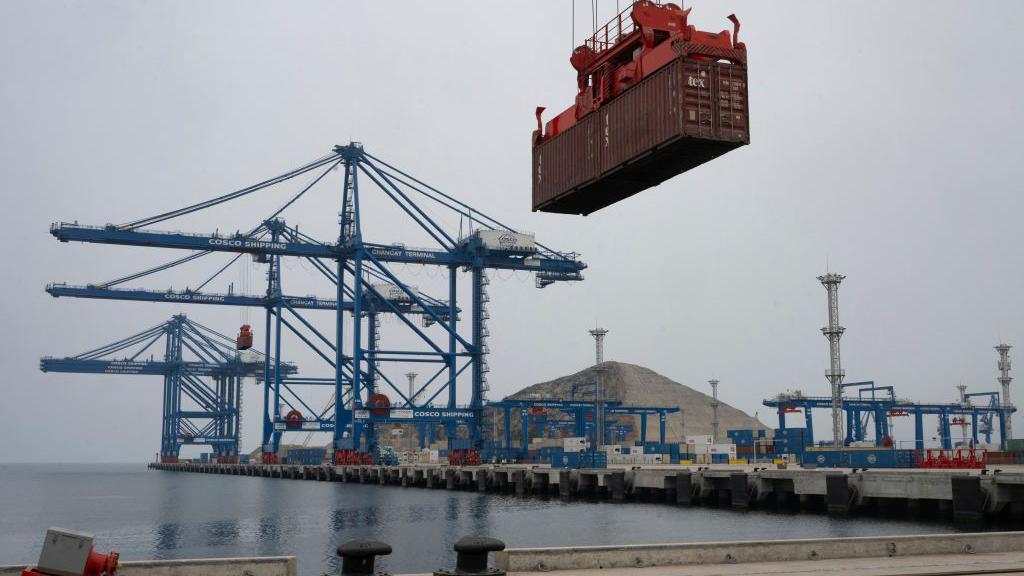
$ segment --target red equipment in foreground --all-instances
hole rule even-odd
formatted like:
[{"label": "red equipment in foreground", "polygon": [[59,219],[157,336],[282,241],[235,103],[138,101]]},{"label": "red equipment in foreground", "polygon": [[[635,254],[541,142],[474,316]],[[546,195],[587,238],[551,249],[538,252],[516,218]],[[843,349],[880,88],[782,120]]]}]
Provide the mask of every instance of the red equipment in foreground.
[{"label": "red equipment in foreground", "polygon": [[93,536],[90,534],[57,528],[49,528],[47,533],[37,566],[22,571],[22,576],[97,576],[114,576],[118,568],[119,553],[112,551],[106,554],[97,553],[93,548]]},{"label": "red equipment in foreground", "polygon": [[917,468],[964,469],[985,469],[985,452],[979,452],[972,448],[947,450],[941,449],[928,449],[915,452],[915,464]]},{"label": "red equipment in foreground", "polygon": [[251,330],[251,325],[245,324],[241,326],[236,339],[236,350],[246,350],[252,348],[253,344],[253,334]]},{"label": "red equipment in foreground", "polygon": [[471,449],[457,449],[449,451],[449,465],[458,466],[477,466],[482,464],[482,462],[478,451]]},{"label": "red equipment in foreground", "polygon": [[738,41],[739,21],[731,14],[734,32],[705,33],[688,24],[689,11],[670,3],[662,5],[640,0],[630,6],[573,51],[570,62],[577,71],[578,93],[575,104],[542,126],[543,107],[536,108],[537,126],[533,138],[533,210],[586,215],[657,184],[749,142],[747,91],[746,46]]},{"label": "red equipment in foreground", "polygon": [[336,465],[373,465],[372,455],[368,452],[364,452],[352,449],[340,449],[335,451],[333,462]]}]

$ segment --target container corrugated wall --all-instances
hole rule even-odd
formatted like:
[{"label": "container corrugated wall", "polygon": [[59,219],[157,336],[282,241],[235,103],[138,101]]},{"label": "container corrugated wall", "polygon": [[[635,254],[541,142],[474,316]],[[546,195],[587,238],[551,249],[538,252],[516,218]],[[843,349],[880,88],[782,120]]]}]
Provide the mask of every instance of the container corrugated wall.
[{"label": "container corrugated wall", "polygon": [[533,208],[553,212],[587,214],[659,183],[749,142],[749,122],[747,98],[747,72],[745,66],[679,58],[598,110],[584,117],[577,125],[534,148]]},{"label": "container corrugated wall", "polygon": [[680,61],[676,60],[600,109],[597,113],[601,118],[602,129],[600,153],[600,164],[602,174],[612,171],[633,159],[650,151],[667,141],[680,135],[682,131],[682,105],[679,66]]},{"label": "container corrugated wall", "polygon": [[558,137],[534,148],[533,160],[533,202],[535,206],[545,203],[568,191],[581,186],[596,178],[599,172],[597,144],[597,114],[590,114]]}]

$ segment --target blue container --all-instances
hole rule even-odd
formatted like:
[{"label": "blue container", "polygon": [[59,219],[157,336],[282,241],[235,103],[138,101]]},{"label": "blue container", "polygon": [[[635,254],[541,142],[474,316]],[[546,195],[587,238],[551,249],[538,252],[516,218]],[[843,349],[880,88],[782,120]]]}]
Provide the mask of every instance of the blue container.
[{"label": "blue container", "polygon": [[727,431],[727,436],[735,445],[753,445],[754,437],[754,431],[750,429],[735,429]]},{"label": "blue container", "polygon": [[553,468],[607,468],[607,455],[603,452],[584,452],[580,453],[560,451],[552,455],[550,462]]},{"label": "blue container", "polygon": [[899,450],[891,448],[881,447],[875,449],[851,449],[806,451],[801,455],[800,464],[820,467],[881,468],[909,468],[914,466],[913,450]]},{"label": "blue container", "polygon": [[656,442],[646,442],[643,447],[643,454],[671,454],[671,449],[669,444],[663,444]]},{"label": "blue container", "polygon": [[456,450],[463,450],[470,449],[473,447],[470,439],[466,438],[453,438],[449,440],[449,449]]}]

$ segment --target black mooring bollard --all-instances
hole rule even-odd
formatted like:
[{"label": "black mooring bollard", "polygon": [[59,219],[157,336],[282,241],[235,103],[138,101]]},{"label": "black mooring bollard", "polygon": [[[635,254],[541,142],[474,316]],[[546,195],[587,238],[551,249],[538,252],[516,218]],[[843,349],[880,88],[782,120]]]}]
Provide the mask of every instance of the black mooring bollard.
[{"label": "black mooring bollard", "polygon": [[337,553],[342,559],[341,576],[380,575],[374,569],[375,560],[376,556],[392,554],[392,546],[379,541],[367,539],[356,539],[344,543],[338,546]]},{"label": "black mooring bollard", "polygon": [[443,569],[434,572],[434,576],[506,576],[506,571],[495,568],[488,568],[489,553],[504,550],[505,544],[500,540],[487,537],[466,536],[455,543],[454,548],[457,555],[456,565],[455,569]]}]

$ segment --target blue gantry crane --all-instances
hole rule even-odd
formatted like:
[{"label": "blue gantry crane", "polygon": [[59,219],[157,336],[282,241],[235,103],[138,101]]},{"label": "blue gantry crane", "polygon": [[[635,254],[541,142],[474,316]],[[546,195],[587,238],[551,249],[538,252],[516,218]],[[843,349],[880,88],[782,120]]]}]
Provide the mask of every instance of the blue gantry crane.
[{"label": "blue gantry crane", "polygon": [[[153,290],[137,288],[117,288],[124,283],[175,268],[196,259],[190,256],[112,280],[83,286],[70,286],[64,283],[47,284],[46,291],[53,297],[64,297],[145,302],[183,303],[225,306],[273,308],[276,300],[272,295],[256,295],[235,293],[232,284],[226,294],[204,289],[240,258],[240,253],[194,288],[179,290]],[[309,433],[329,428],[333,421],[332,412],[335,400],[333,396],[322,408],[314,409],[299,391],[300,387],[332,385],[334,378],[290,378],[285,376],[279,384],[277,397],[282,415],[275,424],[272,443],[276,449],[284,432],[304,430]],[[383,299],[388,299],[391,307],[411,316],[424,315],[430,312],[446,317],[449,312],[449,304],[420,293],[427,305],[421,308],[399,294],[381,294],[373,290],[367,301],[365,314],[372,330],[371,334],[376,335],[379,324],[378,315],[391,313],[382,304]],[[275,298],[291,309],[312,310],[337,310],[338,300],[311,295],[303,296],[279,295]],[[350,299],[341,303],[341,309],[351,312],[354,305]],[[371,337],[367,348],[372,351],[377,341],[377,337]]]},{"label": "blue gantry crane", "polygon": [[[977,424],[988,422],[986,442],[991,440],[993,417],[998,421],[1001,445],[1005,447],[1005,414],[1014,412],[1016,408],[999,406],[999,392],[986,392],[972,393],[968,397],[990,397],[990,405],[975,405],[969,402],[939,403],[919,403],[896,398],[891,386],[875,386],[873,381],[844,384],[844,388],[854,386],[860,387],[858,397],[842,397],[842,409],[846,414],[846,444],[866,440],[864,416],[869,414],[875,425],[874,441],[876,445],[882,446],[891,441],[889,417],[898,416],[912,416],[914,420],[914,444],[916,450],[923,450],[925,441],[924,426],[924,416],[936,416],[939,424],[939,441],[943,449],[952,449],[951,418],[972,418],[972,441],[977,444],[979,431],[985,434],[985,427]],[[807,443],[814,444],[812,409],[832,409],[832,397],[808,397],[799,392],[787,392],[763,401],[763,405],[777,409],[779,429],[786,429],[786,414],[802,411],[804,415]],[[870,391],[874,397],[865,397],[864,391]],[[881,397],[875,395],[878,391],[885,392]]]},{"label": "blue gantry crane", "polygon": [[248,377],[263,378],[268,364],[287,377],[298,372],[292,363],[268,361],[254,349],[241,354],[235,348],[235,340],[179,314],[168,321],[123,339],[77,355],[63,358],[45,357],[39,362],[42,372],[78,373],[114,375],[147,375],[164,377],[160,459],[164,462],[177,462],[182,445],[209,445],[220,462],[237,462],[240,447],[242,379]]},{"label": "blue gantry crane", "polygon": [[[572,416],[572,430],[576,437],[591,437],[591,445],[596,449],[596,436],[593,432],[598,424],[595,415],[598,410],[595,401],[544,399],[506,399],[487,403],[486,408],[496,410],[503,418],[504,444],[496,448],[511,459],[525,458],[529,444],[529,420],[532,415],[553,410]],[[659,444],[665,444],[667,415],[680,412],[679,407],[659,407],[625,406],[619,401],[604,401],[603,406],[604,413],[609,416],[636,416],[640,418],[640,444],[647,444],[647,416],[657,416],[659,420]],[[513,447],[511,427],[513,410],[518,410],[520,421],[520,441],[518,450]],[[605,422],[605,432],[616,430],[616,425]],[[553,420],[562,425],[562,420]]]},{"label": "blue gantry crane", "polygon": [[[302,421],[302,430],[331,431],[337,460],[344,451],[372,451],[377,423],[385,422],[444,424],[452,439],[460,426],[467,430],[471,447],[481,447],[480,418],[487,390],[487,269],[533,272],[538,289],[559,282],[582,280],[584,265],[575,253],[555,251],[535,241],[534,236],[512,228],[365,151],[360,143],[333,147],[331,153],[273,178],[208,200],[119,225],[89,226],[72,223],[53,224],[51,234],[61,241],[153,247],[191,251],[190,255],[149,270],[157,272],[217,253],[234,254],[234,259],[248,254],[267,268],[267,294],[245,299],[236,294],[205,294],[205,283],[185,293],[116,288],[112,285],[76,287],[52,284],[48,290],[55,296],[262,306],[265,310],[264,343],[275,359],[265,365],[263,441],[264,461],[274,461],[280,436],[292,423],[281,412],[281,396],[286,392],[299,397],[279,368],[284,334],[289,334],[323,361],[331,375],[305,378],[301,384],[332,386],[335,402],[323,413]],[[247,231],[230,234],[161,232],[151,226],[240,199],[304,175],[314,177],[276,211]],[[282,213],[338,169],[341,174],[338,237],[320,241],[285,222]],[[283,293],[282,262],[286,257],[307,262],[335,291],[333,308],[312,298],[305,306]],[[416,249],[403,243],[367,241],[364,237],[363,212],[378,202],[388,206],[430,245]],[[398,267],[425,266],[443,270],[447,274],[448,296],[444,302],[428,298],[400,277]],[[384,367],[390,363],[432,363],[437,369],[411,396],[393,383]],[[381,348],[376,316],[379,312],[392,314],[416,346]],[[457,280],[460,270],[470,275],[469,330],[460,327]],[[305,318],[303,310],[327,308],[335,313],[333,333],[326,333]],[[458,380],[466,372],[471,387],[465,405],[458,405]]]}]

